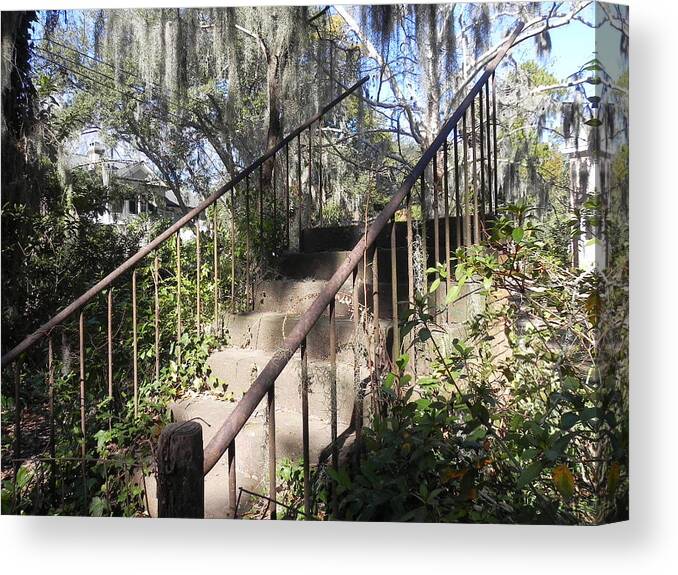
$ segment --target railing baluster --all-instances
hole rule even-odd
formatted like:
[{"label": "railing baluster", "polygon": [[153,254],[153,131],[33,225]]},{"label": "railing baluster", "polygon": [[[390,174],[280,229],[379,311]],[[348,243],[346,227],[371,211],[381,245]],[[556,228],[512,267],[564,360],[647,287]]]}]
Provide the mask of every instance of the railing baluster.
[{"label": "railing baluster", "polygon": [[425,270],[428,268],[428,234],[426,202],[426,187],[425,178],[426,172],[425,168],[421,175],[420,182],[420,200],[422,215],[422,239],[421,244],[423,267],[423,276],[422,280],[423,284],[423,290],[422,295],[425,295],[428,291],[428,278]]},{"label": "railing baluster", "polygon": [[154,316],[155,346],[155,376],[156,382],[159,381],[160,375],[160,314],[159,291],[159,283],[160,279],[159,268],[159,259],[157,251],[154,256]]},{"label": "railing baluster", "polygon": [[[354,361],[354,381],[357,385],[355,392],[355,403],[356,407],[355,412],[355,425],[356,461],[358,461],[360,456],[360,445],[362,433],[363,419],[363,396],[360,381],[360,368],[359,345],[358,341],[360,326],[360,304],[358,274],[358,265],[353,270],[352,296],[354,315],[353,357]],[[366,274],[363,274],[363,281],[366,281]]]},{"label": "railing baluster", "polygon": [[393,334],[392,357],[394,363],[399,356],[400,352],[399,320],[398,313],[397,279],[396,226],[395,215],[391,221],[390,247],[391,273],[391,289],[392,311],[392,328]]},{"label": "railing baluster", "polygon": [[136,296],[137,290],[137,269],[135,268],[132,273],[132,310],[133,344],[133,385],[134,417],[138,417],[138,349],[137,326],[137,300]]},{"label": "railing baluster", "polygon": [[253,289],[251,277],[251,242],[250,219],[250,181],[248,175],[246,179],[245,206],[246,216],[245,214],[246,230],[246,289],[247,309],[253,306]]},{"label": "railing baluster", "polygon": [[[486,205],[485,198],[485,163],[484,136],[483,125],[484,121],[483,108],[483,101],[482,88],[478,94],[479,100],[479,120],[478,133],[480,157],[480,209],[479,222],[482,227],[480,231],[484,232],[485,224]],[[480,237],[482,234],[478,233]]]},{"label": "railing baluster", "polygon": [[275,414],[275,385],[273,385],[268,392],[268,404],[267,408],[268,412],[268,447],[269,469],[269,495],[272,500],[270,503],[270,519],[276,519],[276,504],[275,500],[277,491],[276,486],[276,437]]},{"label": "railing baluster", "polygon": [[237,519],[236,509],[237,497],[236,492],[237,488],[236,471],[236,450],[235,437],[228,447],[228,453],[227,457],[228,465],[228,480],[229,502],[229,513],[232,519]]},{"label": "railing baluster", "polygon": [[[108,389],[109,409],[112,410],[113,386],[113,341],[112,318],[112,301],[113,289],[111,286],[107,291],[107,377]],[[109,417],[109,430],[111,427],[111,417]],[[51,337],[50,339],[50,357],[51,355]]]},{"label": "railing baluster", "polygon": [[471,137],[472,159],[473,194],[473,243],[478,244],[480,240],[479,223],[478,182],[478,172],[476,146],[476,127],[475,104],[475,97],[471,103]]},{"label": "railing baluster", "polygon": [[324,200],[323,193],[323,185],[322,154],[322,116],[318,121],[318,142],[317,146],[318,150],[318,172],[319,184],[318,188],[319,208],[319,226],[323,227],[323,204]]},{"label": "railing baluster", "polygon": [[264,231],[264,218],[263,195],[263,163],[259,168],[259,188],[258,192],[259,212],[259,236],[258,247],[260,257],[263,253]]},{"label": "railing baluster", "polygon": [[79,402],[80,412],[81,450],[81,466],[83,494],[83,500],[86,507],[87,501],[86,455],[86,424],[85,401],[85,332],[84,310],[79,313],[79,372],[80,394]]},{"label": "railing baluster", "polygon": [[492,123],[493,125],[493,167],[494,189],[494,198],[495,212],[498,208],[498,182],[497,171],[498,159],[497,136],[497,120],[496,97],[496,90],[495,73],[493,72],[491,76],[493,99],[492,97],[493,119]]},{"label": "railing baluster", "polygon": [[377,398],[377,389],[380,375],[378,363],[377,350],[379,346],[380,336],[379,324],[380,312],[379,289],[379,274],[378,261],[379,249],[375,245],[372,261],[372,308],[373,312],[372,335],[372,367],[371,371],[372,393],[372,400],[373,412],[375,411]]},{"label": "railing baluster", "polygon": [[[449,294],[451,287],[451,267],[450,262],[451,250],[449,201],[448,164],[448,140],[446,139],[443,145],[443,164],[444,168],[443,175],[444,179],[443,183],[444,191],[445,229],[445,255],[446,283],[445,281],[446,289],[445,295]],[[447,306],[446,318],[449,322],[449,306]]]},{"label": "railing baluster", "polygon": [[176,237],[176,288],[177,292],[176,295],[177,299],[176,303],[177,331],[176,351],[177,363],[179,364],[181,360],[181,343],[180,343],[182,334],[181,311],[181,259],[180,255],[181,251],[181,247],[180,232],[177,232]]},{"label": "railing baluster", "polygon": [[300,345],[301,363],[302,420],[302,430],[303,484],[303,491],[304,511],[307,515],[311,514],[310,474],[310,456],[309,427],[308,382],[307,341],[305,337]]},{"label": "railing baluster", "polygon": [[290,174],[289,151],[289,144],[285,144],[285,161],[286,165],[285,174],[285,231],[285,246],[288,251],[290,248]]},{"label": "railing baluster", "polygon": [[464,188],[463,199],[463,208],[462,208],[464,224],[464,245],[468,246],[472,244],[471,233],[470,208],[469,201],[469,184],[468,161],[468,149],[467,116],[467,110],[465,110],[462,121],[462,133],[463,155]]},{"label": "railing baluster", "polygon": [[219,317],[219,299],[218,295],[219,291],[218,284],[219,279],[218,260],[218,202],[215,202],[213,208],[213,276],[214,284],[213,288],[214,308],[214,329],[218,331]]},{"label": "railing baluster", "polygon": [[56,469],[56,453],[55,430],[54,395],[55,377],[54,372],[53,349],[53,341],[51,333],[48,337],[48,393],[49,425],[49,450],[51,462],[50,463],[50,490],[53,497],[55,493]]},{"label": "railing baluster", "polygon": [[273,221],[272,228],[273,227],[271,236],[272,238],[272,247],[270,251],[277,254],[278,242],[277,208],[277,171],[276,154],[274,154],[272,160],[271,158],[272,171],[271,192],[273,208],[272,223]]},{"label": "railing baluster", "polygon": [[372,293],[374,324],[373,328],[375,333],[375,346],[379,335],[380,302],[379,297],[379,273],[378,262],[379,248],[375,246],[372,262],[372,273],[373,293]]},{"label": "railing baluster", "polygon": [[455,176],[455,210],[456,220],[455,224],[456,236],[456,242],[455,249],[460,247],[462,244],[462,216],[460,196],[460,181],[458,143],[458,129],[455,124],[454,131],[454,154]]},{"label": "railing baluster", "polygon": [[236,289],[236,216],[235,193],[235,188],[231,188],[231,222],[230,237],[231,265],[231,313],[236,313],[237,307],[236,296],[237,298]]},{"label": "railing baluster", "polygon": [[21,373],[22,361],[20,357],[15,361],[14,382],[14,399],[15,405],[14,440],[14,478],[13,505],[15,509],[19,501],[18,492],[18,473],[21,463],[20,461],[21,457],[21,400],[20,396],[21,380]]},{"label": "railing baluster", "polygon": [[309,225],[312,226],[313,225],[311,212],[312,213],[313,200],[312,189],[312,165],[313,155],[312,157],[313,149],[313,124],[308,129],[308,159],[309,157],[308,166],[308,194],[309,204],[311,207],[309,214],[310,220]]},{"label": "railing baluster", "polygon": [[[407,249],[407,270],[408,292],[408,301],[410,306],[413,306],[415,301],[414,264],[414,239],[412,215],[411,189],[407,194],[406,199],[406,215]],[[411,331],[408,341],[412,343],[409,349],[412,359],[410,367],[413,374],[416,366],[416,349],[413,344],[413,335]]]},{"label": "railing baluster", "polygon": [[[337,378],[336,353],[337,344],[336,321],[336,296],[330,301],[329,308],[329,337],[330,369],[330,416],[332,455],[332,465],[334,470],[338,472],[339,452],[337,441],[338,433]],[[332,482],[332,509],[334,514],[338,513],[337,501],[336,485]]]},{"label": "railing baluster", "polygon": [[486,81],[484,86],[485,90],[485,116],[486,120],[485,131],[487,154],[488,171],[487,180],[487,188],[488,210],[490,214],[493,214],[495,210],[492,194],[492,160],[491,137],[490,105],[489,82]]},{"label": "railing baluster", "polygon": [[432,162],[433,194],[433,209],[434,213],[433,215],[434,219],[433,224],[434,230],[434,265],[437,266],[440,261],[439,245],[440,245],[439,213],[438,197],[439,191],[438,163],[437,158],[438,154],[437,152],[433,155]]},{"label": "railing baluster", "polygon": [[297,134],[297,145],[298,149],[297,158],[297,169],[298,191],[298,209],[297,207],[298,215],[298,246],[299,252],[303,251],[303,241],[302,234],[303,224],[302,219],[303,205],[302,196],[303,198],[302,189],[302,176],[301,159],[302,155],[301,140],[301,134]]},{"label": "railing baluster", "polygon": [[196,241],[196,333],[198,337],[200,337],[201,331],[201,261],[200,238],[200,223],[199,219],[196,219],[195,227]]}]

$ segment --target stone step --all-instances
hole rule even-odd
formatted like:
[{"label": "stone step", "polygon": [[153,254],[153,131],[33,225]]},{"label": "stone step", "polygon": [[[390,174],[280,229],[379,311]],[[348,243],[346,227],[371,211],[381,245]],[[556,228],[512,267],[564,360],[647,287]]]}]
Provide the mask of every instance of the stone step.
[{"label": "stone step", "polygon": [[[279,272],[284,278],[293,279],[329,280],[338,268],[345,260],[350,252],[346,251],[319,251],[315,252],[287,253],[282,255],[279,264]],[[408,252],[406,247],[396,248],[396,264],[398,283],[407,284],[408,270]],[[391,283],[391,259],[390,250],[379,250],[379,281]],[[364,272],[364,267],[361,262],[357,268],[357,278],[362,279]],[[367,272],[369,282],[372,278],[371,258],[369,258]]]},{"label": "stone step", "polygon": [[[254,312],[278,312],[282,310],[290,314],[300,315],[304,313],[320,293],[327,283],[323,280],[310,280],[277,279],[261,281],[255,289]],[[353,314],[352,283],[349,279],[337,294],[336,299],[336,318],[349,318]],[[391,283],[381,282],[378,287],[380,300],[380,317],[389,320],[392,316],[392,304]],[[398,297],[401,302],[401,310],[407,309],[407,284],[398,284]],[[367,285],[367,299],[368,307],[372,312],[373,290],[373,285],[370,281]],[[358,292],[360,305],[365,305],[365,294],[363,281],[359,281]],[[325,309],[324,315],[328,315],[329,311]]]},{"label": "stone step", "polygon": [[[363,235],[365,230],[364,225],[346,225],[318,228],[310,228],[302,230],[302,251],[309,253],[314,252],[337,251],[350,251]],[[401,247],[407,246],[407,226],[405,221],[397,221],[396,226],[396,246]],[[375,245],[382,249],[390,249],[391,241],[391,226],[386,226],[377,237]],[[434,244],[434,220],[430,218],[427,222],[427,244],[432,252]],[[449,220],[450,232],[451,250],[456,249],[456,217],[451,216]],[[445,219],[441,216],[439,220],[441,254],[445,245]],[[415,228],[420,222],[414,222]]]},{"label": "stone step", "polygon": [[[237,349],[228,348],[214,352],[207,361],[213,374],[228,385],[228,391],[232,393],[236,401],[239,401],[274,354],[259,350]],[[329,423],[331,419],[331,367],[328,361],[308,360],[309,389],[309,412],[318,419]],[[298,352],[288,363],[276,380],[275,389],[276,409],[301,414],[301,361]],[[352,364],[337,361],[337,417],[340,422],[349,423],[354,408],[355,396],[354,368]],[[370,376],[368,370],[362,367],[358,377],[363,380]],[[257,415],[263,415],[267,405],[263,402],[257,409]]]},{"label": "stone step", "polygon": [[[295,280],[284,279],[262,281],[255,290],[255,313],[275,313],[280,310],[285,310],[291,315],[299,316],[305,312],[324,287],[327,282],[314,280]],[[453,323],[464,322],[482,309],[484,299],[477,293],[481,285],[469,282],[464,285],[457,299],[450,307],[449,321]],[[337,318],[347,319],[352,317],[353,305],[351,285],[347,283],[337,294],[336,313]],[[392,296],[390,283],[382,282],[379,286],[379,317],[386,322],[392,319]],[[399,303],[399,317],[403,318],[408,306],[408,285],[400,283],[397,288],[397,295]],[[367,303],[369,311],[373,312],[373,284],[367,283]],[[447,290],[444,282],[437,292],[438,305],[443,306]],[[360,280],[358,293],[360,305],[365,305],[365,293],[363,284]],[[432,306],[435,298],[432,294],[429,298]],[[327,317],[329,312],[326,308],[323,316]],[[454,279],[451,285],[456,285]]]},{"label": "stone step", "polygon": [[[281,346],[286,336],[290,333],[300,316],[296,314],[292,314],[269,312],[249,312],[237,314],[227,314],[223,315],[225,331],[229,339],[229,347],[274,352]],[[309,359],[328,359],[330,355],[329,342],[330,329],[328,319],[320,317],[307,336],[307,351]],[[337,355],[338,361],[353,362],[353,342],[355,338],[355,327],[353,319],[337,317],[336,321],[337,341]],[[383,331],[388,337],[390,333],[390,322],[386,320],[379,320]],[[358,337],[362,337],[362,329]]]},{"label": "stone step", "polygon": [[[268,495],[268,439],[267,424],[262,414],[254,415],[246,424],[236,438],[236,477],[237,487]],[[237,404],[206,397],[181,399],[171,406],[174,421],[196,420],[201,424],[203,431],[203,445],[206,445]],[[276,459],[279,464],[284,458],[299,462],[302,457],[302,421],[299,415],[276,409]],[[229,518],[229,504],[227,459],[225,455],[205,478],[205,518]],[[322,451],[331,442],[331,431],[327,422],[309,416],[309,453],[312,466],[317,462]],[[145,480],[150,516],[157,517],[157,493],[155,476],[148,476]],[[239,513],[251,507],[253,497],[243,494],[238,507]],[[343,432],[347,426],[339,426],[339,434]],[[345,447],[351,445],[349,440]]]}]

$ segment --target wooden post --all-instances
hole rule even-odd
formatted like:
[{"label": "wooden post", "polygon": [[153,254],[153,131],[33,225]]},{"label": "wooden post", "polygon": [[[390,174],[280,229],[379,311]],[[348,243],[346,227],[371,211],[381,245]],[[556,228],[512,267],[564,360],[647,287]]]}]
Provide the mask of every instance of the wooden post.
[{"label": "wooden post", "polygon": [[204,489],[202,428],[198,422],[189,421],[169,424],[161,433],[158,446],[158,518],[204,518]]}]

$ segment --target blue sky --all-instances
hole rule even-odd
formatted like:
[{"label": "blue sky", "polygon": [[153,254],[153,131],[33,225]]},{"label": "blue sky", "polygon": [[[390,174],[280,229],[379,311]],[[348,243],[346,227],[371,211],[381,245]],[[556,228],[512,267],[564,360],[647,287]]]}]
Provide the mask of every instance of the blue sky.
[{"label": "blue sky", "polygon": [[[576,72],[587,62],[594,58],[595,42],[595,30],[576,20],[561,27],[550,30],[552,46],[550,54],[540,63],[556,77],[560,80],[564,80],[569,76]],[[518,60],[538,60],[533,41],[528,41],[514,51],[514,57]],[[592,5],[582,12],[581,16],[588,21],[594,21],[594,13]]]},{"label": "blue sky", "polygon": [[[548,61],[548,65],[554,75],[562,80],[580,69],[584,63],[594,58],[595,40],[595,31],[577,20],[565,26],[551,31],[552,47],[551,55]],[[584,14],[587,20],[591,17],[590,10],[586,10]]]}]

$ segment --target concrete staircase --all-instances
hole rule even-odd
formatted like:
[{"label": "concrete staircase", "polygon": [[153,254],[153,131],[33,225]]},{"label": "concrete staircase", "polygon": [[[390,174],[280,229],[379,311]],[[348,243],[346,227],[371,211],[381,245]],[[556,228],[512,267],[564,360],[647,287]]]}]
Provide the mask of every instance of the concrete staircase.
[{"label": "concrete staircase", "polygon": [[[277,270],[272,279],[263,280],[255,289],[254,310],[248,313],[224,315],[223,323],[228,339],[228,347],[214,352],[208,361],[213,374],[226,383],[235,400],[231,402],[207,396],[185,397],[171,405],[174,421],[198,420],[203,428],[203,440],[206,445],[231,412],[298,320],[319,293],[353,246],[360,232],[357,227],[348,226],[343,228],[312,229],[304,233],[304,252],[283,254],[277,263]],[[321,452],[331,441],[329,318],[325,315],[315,325],[307,338],[309,395],[310,460],[312,465],[317,462]],[[298,350],[276,381],[276,455],[278,462],[286,458],[295,461],[302,459],[301,360]],[[337,417],[339,435],[350,426],[355,401],[356,375],[354,371],[353,343],[356,329],[353,317],[352,282],[350,278],[337,295],[336,314],[337,340]],[[265,399],[236,438],[237,486],[267,495],[268,445]],[[205,518],[224,518],[229,516],[227,463],[224,457],[205,478]],[[382,301],[381,322],[384,333],[390,333],[391,301],[391,283],[386,281],[378,286]],[[155,477],[146,477],[146,485],[150,515],[157,516]],[[379,263],[384,266],[383,278],[390,279],[390,255],[384,251]],[[357,375],[360,381],[370,376],[362,357]],[[244,494],[238,508],[239,514],[252,503]],[[362,270],[359,275],[360,303],[364,306]],[[407,292],[406,281],[399,288],[404,299]],[[371,274],[367,286],[370,300],[372,291]],[[406,250],[401,247],[399,258],[406,257]],[[350,437],[344,447],[352,443]]]},{"label": "concrete staircase", "polygon": [[[236,402],[229,402],[206,396],[184,398],[171,405],[174,421],[198,420],[203,428],[203,440],[206,445],[234,408],[261,370],[271,358],[302,313],[306,310],[344,259],[362,233],[360,225],[305,230],[302,239],[303,252],[283,254],[278,262],[276,275],[256,285],[254,310],[248,313],[226,315],[223,320],[230,347],[216,351],[208,360],[214,374],[226,383]],[[308,337],[310,457],[311,465],[316,463],[322,450],[330,445],[330,397],[329,322],[326,314],[314,326]],[[285,458],[296,461],[302,458],[301,362],[298,350],[276,382],[276,452],[278,462]],[[352,281],[350,277],[337,296],[336,314],[337,336],[337,414],[339,435],[349,427],[354,408],[356,381],[354,370],[353,342],[356,334],[352,305]],[[265,399],[236,438],[237,486],[267,495],[268,446]],[[205,518],[228,518],[228,481],[226,456],[205,478]],[[383,232],[376,242],[379,249],[379,267],[380,321],[384,334],[391,335],[391,271],[390,236]],[[407,253],[405,224],[398,223],[396,234],[398,295],[400,301],[407,301]],[[359,266],[360,305],[364,305],[363,287],[367,287],[368,303],[371,307],[372,282],[371,269],[363,279],[363,268]],[[151,516],[155,516],[157,508],[154,478],[145,478]],[[361,357],[357,380],[364,380],[370,376]],[[243,494],[238,513],[252,504]],[[432,250],[431,224],[429,230],[430,254]]]}]

